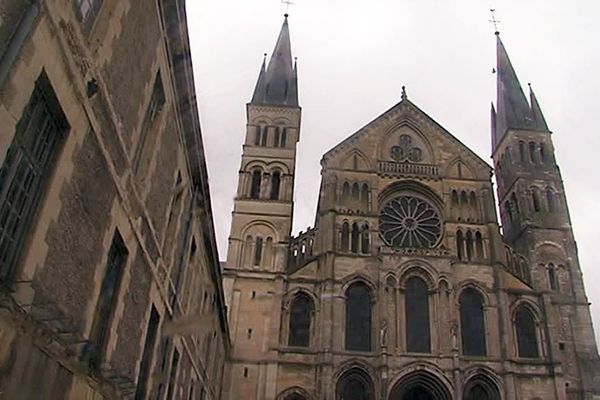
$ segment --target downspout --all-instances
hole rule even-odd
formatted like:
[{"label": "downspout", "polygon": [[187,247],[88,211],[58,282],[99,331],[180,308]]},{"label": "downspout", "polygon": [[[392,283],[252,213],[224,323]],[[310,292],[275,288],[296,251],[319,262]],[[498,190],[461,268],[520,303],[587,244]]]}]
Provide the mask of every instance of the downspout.
[{"label": "downspout", "polygon": [[0,87],[2,87],[26,39],[30,32],[34,22],[40,12],[40,8],[39,0],[32,0],[20,21],[15,32],[11,38],[9,43],[5,51],[0,58]]}]

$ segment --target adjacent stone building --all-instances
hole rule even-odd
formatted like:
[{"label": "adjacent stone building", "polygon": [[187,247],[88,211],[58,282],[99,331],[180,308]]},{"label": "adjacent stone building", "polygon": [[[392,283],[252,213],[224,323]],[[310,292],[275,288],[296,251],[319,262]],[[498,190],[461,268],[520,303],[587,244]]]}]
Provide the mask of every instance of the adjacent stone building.
[{"label": "adjacent stone building", "polygon": [[[225,399],[325,400],[407,399],[532,400],[600,399],[600,364],[560,172],[555,160],[551,134],[532,90],[527,101],[498,34],[497,99],[492,115],[493,168],[407,98],[405,90],[400,102],[326,153],[322,159],[322,180],[314,228],[291,238],[296,150],[300,137],[301,109],[298,102],[297,73],[291,54],[287,15],[270,61],[263,64],[252,100],[247,106],[247,125],[224,275],[224,283],[232,341],[231,359],[223,392]],[[492,176],[495,172],[501,225],[497,217]]]},{"label": "adjacent stone building", "polygon": [[229,339],[201,133],[196,103],[184,0],[0,0],[0,399],[219,399]]}]

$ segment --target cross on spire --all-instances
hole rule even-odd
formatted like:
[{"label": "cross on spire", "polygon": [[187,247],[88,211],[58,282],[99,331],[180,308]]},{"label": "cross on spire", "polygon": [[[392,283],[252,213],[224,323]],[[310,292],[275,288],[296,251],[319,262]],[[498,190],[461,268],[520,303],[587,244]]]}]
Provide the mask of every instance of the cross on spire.
[{"label": "cross on spire", "polygon": [[286,4],[286,11],[285,16],[287,17],[289,10],[290,5],[294,5],[296,3],[294,3],[290,0],[281,0],[281,3]]},{"label": "cross on spire", "polygon": [[495,30],[495,34],[497,35],[499,34],[498,25],[499,23],[500,25],[501,21],[496,19],[495,14],[496,9],[490,9],[491,14],[492,16],[490,20],[488,21],[491,22],[493,25]]}]

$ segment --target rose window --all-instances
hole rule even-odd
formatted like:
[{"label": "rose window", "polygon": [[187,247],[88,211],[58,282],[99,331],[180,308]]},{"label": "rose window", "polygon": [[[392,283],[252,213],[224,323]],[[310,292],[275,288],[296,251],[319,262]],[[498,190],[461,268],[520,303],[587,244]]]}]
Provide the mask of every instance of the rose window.
[{"label": "rose window", "polygon": [[408,195],[404,195],[395,198],[386,203],[381,212],[379,219],[379,230],[384,241],[388,246],[403,248],[432,248],[437,244],[441,236],[441,220],[438,211],[427,201],[418,197]]}]

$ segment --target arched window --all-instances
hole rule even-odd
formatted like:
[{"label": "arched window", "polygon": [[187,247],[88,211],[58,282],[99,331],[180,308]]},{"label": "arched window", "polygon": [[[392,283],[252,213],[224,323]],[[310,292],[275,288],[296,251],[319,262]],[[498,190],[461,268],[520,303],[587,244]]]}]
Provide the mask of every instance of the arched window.
[{"label": "arched window", "polygon": [[483,239],[481,234],[482,233],[478,232],[475,235],[475,236],[476,258],[480,260],[484,260],[485,258],[483,243]]},{"label": "arched window", "polygon": [[279,147],[280,145],[280,127],[275,127],[274,138],[273,146],[275,147]]},{"label": "arched window", "polygon": [[346,309],[345,342],[347,350],[370,351],[372,346],[371,341],[371,326],[372,322],[371,297],[370,289],[363,283],[358,282],[351,285],[346,292]]},{"label": "arched window", "polygon": [[465,400],[500,400],[500,393],[496,384],[487,376],[482,374],[480,375],[476,375],[470,379],[465,386],[463,398]]},{"label": "arched window", "polygon": [[457,254],[458,258],[461,260],[465,259],[464,258],[464,238],[463,234],[461,230],[458,230],[456,234]]},{"label": "arched window", "polygon": [[369,187],[365,182],[362,186],[361,197],[361,201],[363,209],[366,210],[368,209],[369,199],[369,193],[370,195]]},{"label": "arched window", "polygon": [[513,205],[514,205],[514,210],[517,214],[520,213],[520,209],[518,201],[518,199],[515,192],[513,192],[510,197]]},{"label": "arched window", "polygon": [[461,207],[463,207],[463,208],[468,206],[468,199],[467,195],[465,191],[461,191],[460,199]]},{"label": "arched window", "polygon": [[261,183],[262,174],[260,170],[254,170],[252,173],[252,177],[250,191],[250,198],[253,199],[259,199],[260,195]]},{"label": "arched window", "polygon": [[458,206],[459,201],[458,198],[458,194],[456,190],[452,190],[451,195],[451,207],[453,208],[457,208]]},{"label": "arched window", "polygon": [[261,145],[262,146],[267,146],[268,138],[268,133],[269,129],[268,126],[264,126],[262,130]]},{"label": "arched window", "polygon": [[536,325],[533,313],[525,306],[521,306],[516,310],[515,321],[515,328],[517,337],[518,351],[519,357],[528,358],[537,358],[539,353],[538,349],[537,332]]},{"label": "arched window", "polygon": [[477,218],[478,212],[477,200],[475,192],[471,191],[469,197],[469,205],[471,209],[472,215],[473,218]]},{"label": "arched window", "polygon": [[253,240],[252,236],[248,235],[245,242],[244,241],[243,260],[244,265],[241,266],[243,267],[247,267],[251,265],[252,261],[252,256]]},{"label": "arched window", "polygon": [[348,222],[344,222],[342,226],[341,237],[341,248],[342,252],[348,252],[349,250],[350,234],[349,226]]},{"label": "arched window", "polygon": [[261,132],[262,128],[260,126],[256,126],[255,129],[255,137],[254,144],[255,146],[259,146],[261,142]]},{"label": "arched window", "polygon": [[532,191],[532,199],[533,207],[535,212],[540,212],[541,210],[541,206],[540,201],[539,192],[537,188],[533,188]]},{"label": "arched window", "polygon": [[314,309],[313,302],[306,294],[300,293],[294,299],[290,308],[289,325],[288,346],[305,347],[310,347],[310,340],[311,322]]},{"label": "arched window", "polygon": [[549,286],[551,290],[557,290],[558,286],[558,284],[556,274],[556,269],[554,264],[550,263],[547,268],[548,270],[548,274]]},{"label": "arched window", "polygon": [[540,156],[540,160],[543,164],[547,164],[548,162],[548,161],[545,149],[545,145],[544,143],[540,143],[539,148]]},{"label": "arched window", "polygon": [[473,236],[471,231],[467,231],[466,236],[466,252],[467,258],[469,261],[473,259]]},{"label": "arched window", "polygon": [[268,237],[266,241],[265,250],[264,248],[263,266],[269,269],[272,265],[273,253],[273,239],[272,237]]},{"label": "arched window", "polygon": [[546,191],[546,198],[549,212],[556,212],[557,207],[556,206],[556,202],[554,193],[551,188],[547,188]]},{"label": "arched window", "polygon": [[364,224],[362,228],[361,237],[361,252],[364,254],[368,254],[370,251],[370,237],[369,228],[368,224]]},{"label": "arched window", "polygon": [[284,127],[281,134],[280,147],[286,147],[287,143],[287,128]]},{"label": "arched window", "polygon": [[536,152],[535,143],[533,142],[529,142],[529,156],[531,163],[536,163],[537,158],[536,157]]},{"label": "arched window", "polygon": [[347,204],[350,200],[350,185],[348,182],[344,182],[343,184],[342,191],[342,201],[346,202]]},{"label": "arched window", "polygon": [[352,186],[352,199],[354,202],[358,202],[360,198],[360,191],[358,183],[354,183]]},{"label": "arched window", "polygon": [[357,224],[353,223],[352,227],[351,238],[351,252],[354,253],[358,253],[359,251],[359,237],[360,233],[359,232],[359,228]]},{"label": "arched window", "polygon": [[526,161],[525,154],[525,144],[523,141],[519,141],[519,154],[520,160],[522,163]]},{"label": "arched window", "polygon": [[429,313],[428,290],[426,282],[418,277],[415,276],[408,279],[406,283],[405,300],[406,340],[407,351],[417,353],[430,353],[430,334]]},{"label": "arched window", "polygon": [[254,260],[254,264],[253,265],[258,266],[262,265],[261,264],[263,249],[262,250],[263,244],[263,239],[260,237],[256,237],[255,242]]},{"label": "arched window", "polygon": [[281,176],[281,173],[278,171],[274,171],[271,176],[271,188],[270,199],[273,200],[278,200],[279,198]]},{"label": "arched window", "polygon": [[460,326],[462,341],[462,350],[464,355],[473,356],[486,356],[486,345],[485,324],[483,304],[483,299],[480,293],[471,288],[464,289],[459,297],[460,319]]}]

